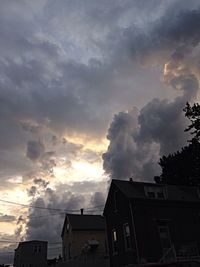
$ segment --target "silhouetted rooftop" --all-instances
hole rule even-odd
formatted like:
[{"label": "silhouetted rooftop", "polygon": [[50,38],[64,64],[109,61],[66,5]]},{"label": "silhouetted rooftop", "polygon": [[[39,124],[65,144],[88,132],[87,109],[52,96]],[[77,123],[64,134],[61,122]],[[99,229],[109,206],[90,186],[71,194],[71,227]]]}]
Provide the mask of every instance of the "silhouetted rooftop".
[{"label": "silhouetted rooftop", "polygon": [[62,236],[67,223],[69,223],[72,228],[73,231],[79,231],[84,230],[82,231],[91,230],[105,230],[105,221],[103,216],[99,215],[88,215],[82,214],[84,215],[78,214],[66,214],[61,236]]},{"label": "silhouetted rooftop", "polygon": [[[183,201],[190,201],[199,202],[200,200],[199,187],[191,186],[166,185],[164,185],[153,183],[140,182],[130,181],[119,180],[113,179],[112,182],[115,186],[117,186],[122,193],[127,197],[131,199],[134,198],[142,198],[147,199],[152,198],[147,196],[146,192],[149,188],[153,189],[159,188],[163,188],[163,193],[164,191],[165,196],[162,200]],[[157,199],[159,198],[154,198]]]}]

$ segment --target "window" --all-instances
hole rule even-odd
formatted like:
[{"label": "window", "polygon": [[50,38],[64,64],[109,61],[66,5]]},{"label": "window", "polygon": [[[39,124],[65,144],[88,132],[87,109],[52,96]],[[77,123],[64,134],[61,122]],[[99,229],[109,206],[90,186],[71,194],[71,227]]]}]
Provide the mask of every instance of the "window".
[{"label": "window", "polygon": [[37,246],[34,246],[34,252],[37,253]]},{"label": "window", "polygon": [[169,226],[168,228],[167,222],[161,221],[159,222],[158,223],[158,228],[161,244],[161,245],[163,249],[163,251],[167,251],[170,247],[171,249],[171,240],[169,230]]},{"label": "window", "polygon": [[181,258],[182,257],[188,258],[192,257],[196,257],[199,256],[198,247],[197,243],[195,242],[187,242],[189,243],[185,243],[181,244],[181,245],[177,252],[177,256]]},{"label": "window", "polygon": [[147,194],[147,196],[151,198],[155,198],[156,197],[155,192],[148,191]]},{"label": "window", "polygon": [[38,252],[41,252],[41,246],[39,246]]},{"label": "window", "polygon": [[165,189],[164,187],[160,186],[145,186],[144,189],[145,191],[145,195],[150,198],[164,199],[166,198]]},{"label": "window", "polygon": [[116,229],[113,229],[112,232],[112,242],[113,254],[116,254],[117,252],[117,233]]},{"label": "window", "polygon": [[131,248],[131,241],[130,232],[130,228],[128,223],[127,223],[123,225],[124,237],[125,245],[125,249],[127,250]]}]

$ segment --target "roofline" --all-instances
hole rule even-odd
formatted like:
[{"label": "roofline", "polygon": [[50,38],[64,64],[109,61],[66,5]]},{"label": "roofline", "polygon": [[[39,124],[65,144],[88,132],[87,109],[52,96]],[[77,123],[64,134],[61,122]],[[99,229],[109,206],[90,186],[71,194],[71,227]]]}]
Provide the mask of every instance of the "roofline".
[{"label": "roofline", "polygon": [[98,214],[76,214],[70,213],[66,213],[66,216],[70,215],[71,216],[85,216],[83,217],[88,216],[90,216],[95,217],[93,216],[98,216],[102,217],[102,215]]},{"label": "roofline", "polygon": [[[65,218],[61,233],[61,238],[63,237],[65,225],[66,225],[66,220],[69,214],[69,216],[75,216],[80,217],[84,216],[85,218],[86,216],[90,217],[88,216],[93,217],[100,217],[105,218],[103,217],[105,216],[101,215],[93,214],[95,215],[91,214],[78,214],[66,213],[65,216]],[[101,231],[106,229],[104,228],[105,229],[101,228],[96,229],[94,228],[93,230],[93,228],[85,230],[80,228],[81,229],[73,229],[73,231],[86,231],[91,230],[91,231],[95,230],[96,231],[98,230]]]},{"label": "roofline", "polygon": [[118,179],[112,179],[109,186],[108,191],[107,197],[105,203],[103,213],[104,218],[105,216],[105,212],[108,201],[108,199],[110,192],[111,187],[114,181]]},{"label": "roofline", "polygon": [[146,201],[150,201],[161,202],[172,202],[177,203],[175,202],[182,203],[199,203],[200,201],[200,200],[189,200],[180,199],[182,200],[166,199],[153,199],[141,197],[128,197],[121,189],[118,185],[117,183],[120,182],[124,182],[133,184],[137,185],[139,184],[145,186],[155,186],[166,187],[170,186],[182,188],[192,188],[196,189],[200,187],[198,186],[190,186],[182,185],[164,184],[158,184],[154,182],[143,182],[126,180],[116,179],[112,179],[110,184],[107,196],[106,202],[104,208],[103,214],[105,217],[105,212],[107,207],[108,199],[110,191],[110,190],[113,185],[114,184],[127,199],[132,200]]},{"label": "roofline", "polygon": [[161,184],[154,182],[143,182],[137,181],[131,180],[133,181],[128,180],[116,179],[112,179],[112,182],[128,182],[134,184],[139,184],[153,186],[173,186],[178,187],[182,188],[180,187],[193,188],[199,188],[200,186],[196,185],[197,186],[193,185],[183,185],[169,184],[159,183]]},{"label": "roofline", "polygon": [[29,240],[25,241],[20,241],[19,244],[28,243],[33,243],[37,242],[44,243],[48,243],[48,241],[40,240]]}]

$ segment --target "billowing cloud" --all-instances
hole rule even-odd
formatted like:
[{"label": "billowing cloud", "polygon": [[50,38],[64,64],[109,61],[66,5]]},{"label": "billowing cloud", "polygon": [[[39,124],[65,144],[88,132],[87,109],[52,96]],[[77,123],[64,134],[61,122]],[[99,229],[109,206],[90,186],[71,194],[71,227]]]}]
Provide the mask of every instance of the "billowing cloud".
[{"label": "billowing cloud", "polygon": [[[152,43],[145,42],[145,47],[133,46],[141,54],[147,49],[148,53],[156,54],[163,53],[166,48],[172,51],[170,58],[165,64],[163,77],[166,85],[181,91],[182,95],[177,97],[172,101],[165,99],[161,100],[155,98],[143,107],[139,112],[139,116],[134,115],[130,112],[116,114],[110,126],[107,137],[110,142],[107,152],[103,154],[104,166],[105,171],[113,178],[117,178],[126,179],[133,176],[135,180],[153,179],[153,176],[160,170],[156,166],[160,156],[172,153],[179,149],[186,144],[187,136],[184,132],[186,125],[186,121],[183,114],[183,109],[187,101],[193,101],[197,95],[199,87],[198,77],[195,73],[194,66],[188,63],[188,59],[192,54],[199,42],[199,28],[198,26],[200,15],[199,9],[194,11],[182,12],[171,17],[168,24],[166,21],[169,17],[164,17],[152,33]],[[162,25],[167,25],[161,30]],[[160,43],[156,43],[158,38]],[[156,47],[157,51],[153,51]]]},{"label": "billowing cloud", "polygon": [[[193,101],[198,93],[199,67],[200,5],[198,0],[169,0],[163,1],[157,0],[97,1],[93,0],[61,1],[56,4],[54,0],[16,1],[1,1],[0,8],[0,167],[1,190],[15,189],[15,195],[21,190],[27,194],[31,204],[77,210],[85,204],[84,208],[104,203],[107,181],[91,181],[95,175],[94,166],[102,167],[101,155],[105,146],[101,146],[109,125],[108,136],[109,146],[103,157],[106,175],[116,178],[152,179],[159,171],[157,163],[159,156],[180,148],[186,141],[187,137],[183,130],[186,124],[182,109],[187,101]],[[29,209],[28,225],[24,214],[18,222],[17,237],[36,238],[40,236],[55,241],[64,215],[56,215],[53,221],[50,210]],[[81,179],[73,173],[75,164],[79,175],[92,166],[92,172]],[[48,217],[35,218],[46,214]],[[47,225],[46,229],[42,228],[43,223]]]}]

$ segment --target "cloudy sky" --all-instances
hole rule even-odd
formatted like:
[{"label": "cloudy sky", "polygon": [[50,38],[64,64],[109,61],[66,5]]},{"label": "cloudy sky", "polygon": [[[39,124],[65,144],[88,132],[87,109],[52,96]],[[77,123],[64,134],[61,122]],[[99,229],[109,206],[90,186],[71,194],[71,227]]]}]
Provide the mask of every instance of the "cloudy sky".
[{"label": "cloudy sky", "polygon": [[78,212],[81,207],[89,214],[102,211],[110,178],[127,179],[132,176],[134,180],[153,181],[153,177],[161,172],[157,163],[159,157],[175,151],[185,145],[188,137],[184,130],[188,122],[185,118],[182,110],[188,100],[191,103],[199,101],[200,37],[200,4],[197,0],[43,0],[0,0],[0,180],[1,201],[0,220],[0,264],[12,261],[13,251],[19,240],[41,239],[49,241],[49,256],[58,255],[60,251],[60,235],[65,212]]}]

